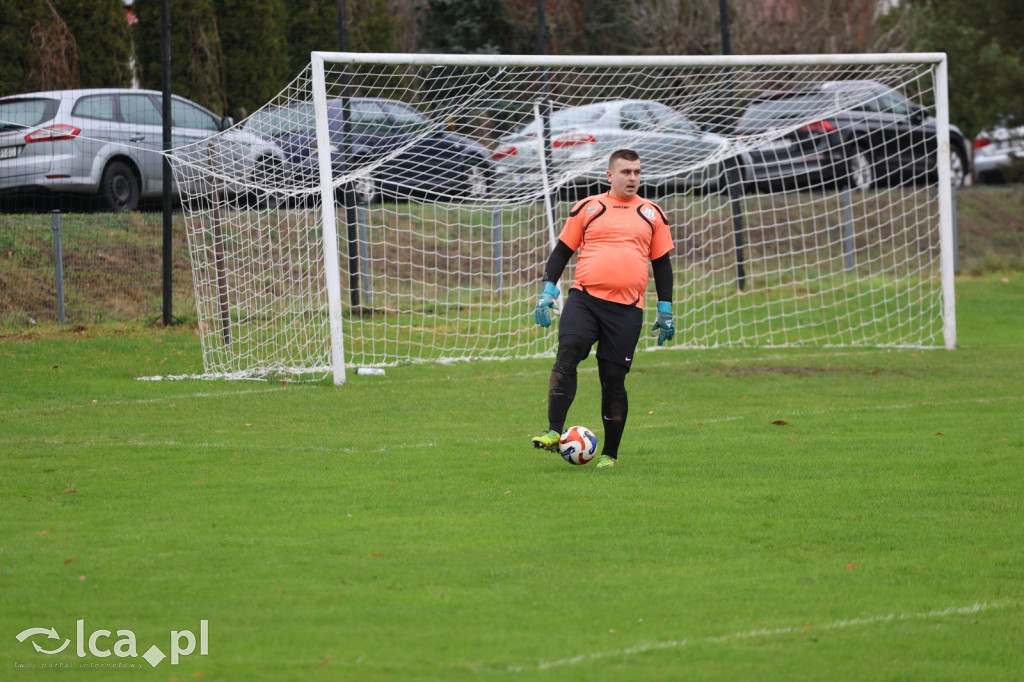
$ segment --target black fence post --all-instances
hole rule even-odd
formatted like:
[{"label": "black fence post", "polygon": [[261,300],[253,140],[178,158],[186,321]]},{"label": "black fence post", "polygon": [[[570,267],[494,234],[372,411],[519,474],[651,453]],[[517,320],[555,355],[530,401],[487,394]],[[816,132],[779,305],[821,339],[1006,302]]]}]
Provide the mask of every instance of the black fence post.
[{"label": "black fence post", "polygon": [[172,171],[169,159],[166,153],[172,146],[171,85],[171,59],[170,0],[162,0],[161,15],[162,108],[163,126],[163,180],[162,189],[163,193],[162,266],[162,322],[165,327],[171,325],[173,317],[172,294],[173,275],[172,198]]}]

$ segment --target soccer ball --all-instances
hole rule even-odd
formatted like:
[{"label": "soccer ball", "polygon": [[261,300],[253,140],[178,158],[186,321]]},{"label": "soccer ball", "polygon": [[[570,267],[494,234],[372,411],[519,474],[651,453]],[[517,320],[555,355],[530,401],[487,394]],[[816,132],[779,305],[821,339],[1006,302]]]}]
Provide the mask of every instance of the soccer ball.
[{"label": "soccer ball", "polygon": [[564,460],[573,465],[580,465],[588,463],[595,455],[598,444],[596,435],[589,429],[583,426],[572,426],[560,435],[559,451]]}]

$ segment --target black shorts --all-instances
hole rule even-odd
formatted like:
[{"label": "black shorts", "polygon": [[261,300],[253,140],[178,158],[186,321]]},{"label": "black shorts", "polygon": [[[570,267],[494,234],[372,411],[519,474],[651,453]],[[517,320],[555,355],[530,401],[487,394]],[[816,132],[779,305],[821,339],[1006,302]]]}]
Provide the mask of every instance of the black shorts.
[{"label": "black shorts", "polygon": [[559,320],[559,338],[570,335],[581,337],[591,346],[597,342],[597,359],[630,367],[643,325],[643,310],[635,306],[613,302],[598,298],[578,289],[571,288]]}]

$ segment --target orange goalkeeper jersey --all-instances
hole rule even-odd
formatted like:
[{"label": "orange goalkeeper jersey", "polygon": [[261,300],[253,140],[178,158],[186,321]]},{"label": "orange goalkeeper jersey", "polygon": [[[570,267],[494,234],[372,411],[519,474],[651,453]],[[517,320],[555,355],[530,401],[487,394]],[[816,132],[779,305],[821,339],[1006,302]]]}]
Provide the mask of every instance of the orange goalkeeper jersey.
[{"label": "orange goalkeeper jersey", "polygon": [[635,196],[629,199],[620,199],[606,192],[580,201],[573,208],[559,237],[560,241],[578,253],[573,288],[584,289],[590,294],[605,300],[642,307],[649,277],[647,263],[668,253],[674,246],[664,213],[656,204]]}]

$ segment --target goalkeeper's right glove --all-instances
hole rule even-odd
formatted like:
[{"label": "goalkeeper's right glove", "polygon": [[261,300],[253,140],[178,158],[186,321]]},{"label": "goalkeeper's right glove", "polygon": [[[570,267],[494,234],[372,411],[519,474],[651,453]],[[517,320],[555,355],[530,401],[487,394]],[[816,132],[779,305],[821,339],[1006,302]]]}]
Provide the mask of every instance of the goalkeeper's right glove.
[{"label": "goalkeeper's right glove", "polygon": [[536,307],[534,313],[534,319],[536,324],[543,327],[547,327],[551,325],[550,311],[557,308],[556,299],[560,293],[556,286],[550,281],[545,281],[543,289],[538,298]]}]

